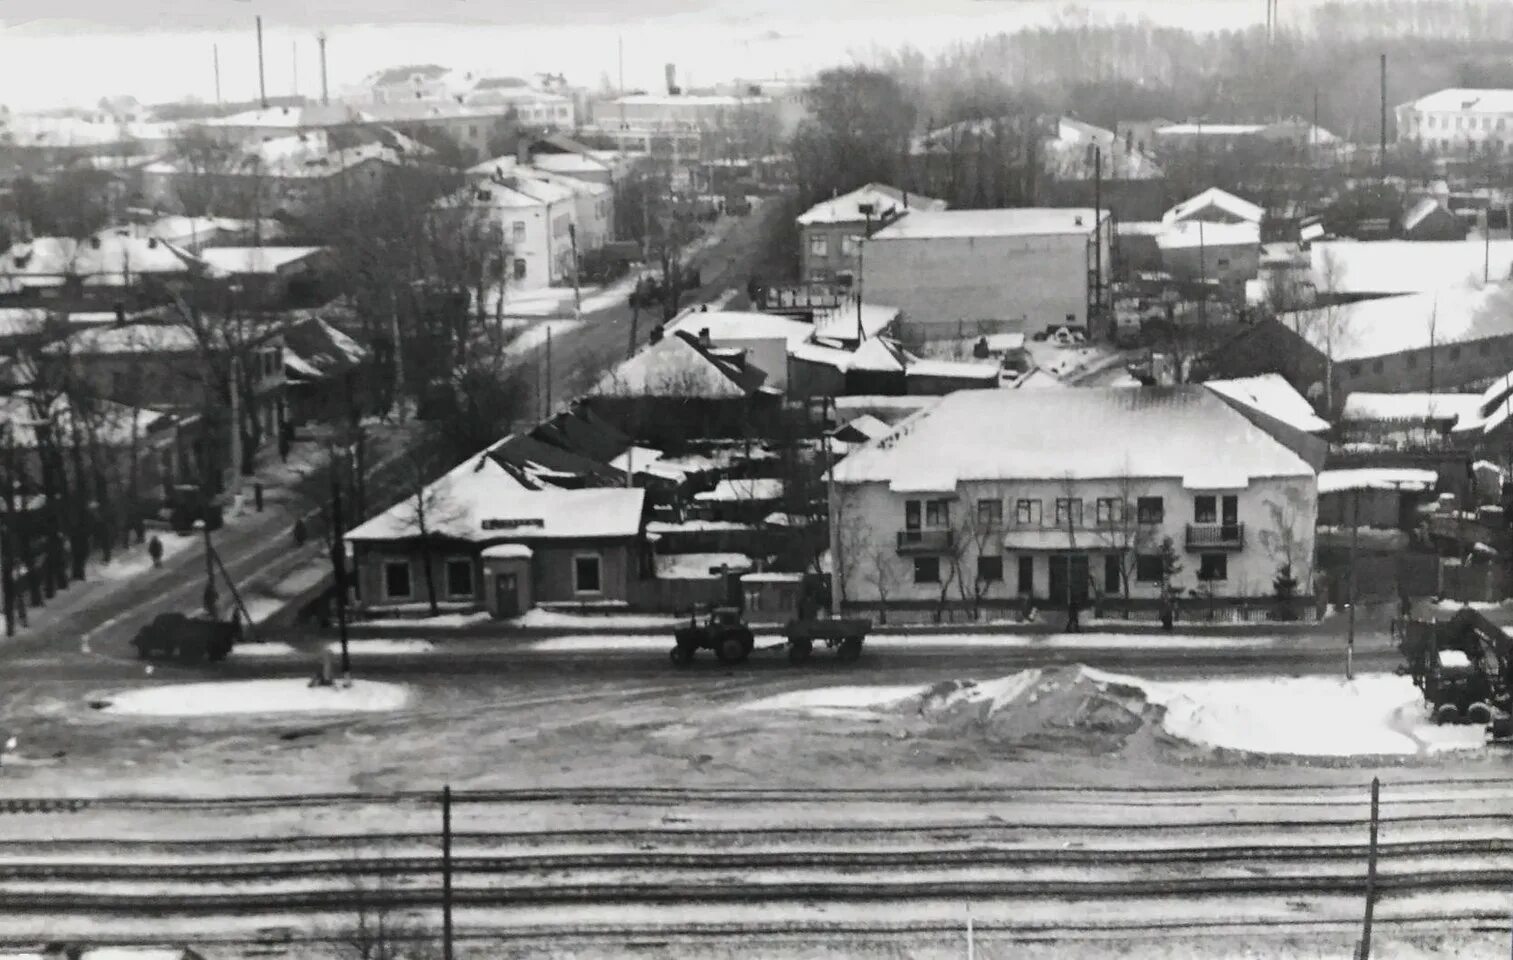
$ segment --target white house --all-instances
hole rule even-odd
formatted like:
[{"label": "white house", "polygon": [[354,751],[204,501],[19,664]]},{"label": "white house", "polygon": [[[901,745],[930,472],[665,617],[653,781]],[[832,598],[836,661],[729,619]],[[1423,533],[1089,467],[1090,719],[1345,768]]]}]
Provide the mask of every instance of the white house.
[{"label": "white house", "polygon": [[766,385],[776,390],[787,391],[789,356],[791,349],[806,342],[815,332],[812,324],[775,314],[761,312],[715,311],[703,312],[691,311],[678,318],[669,328],[669,332],[681,330],[699,339],[713,349],[740,352],[739,364],[755,366],[767,374]]},{"label": "white house", "polygon": [[1187,221],[1233,224],[1247,223],[1259,226],[1264,218],[1264,209],[1258,205],[1216,187],[1211,187],[1173,207],[1163,215],[1162,223],[1169,227],[1177,223]]},{"label": "white house", "polygon": [[842,278],[854,279],[858,269],[858,255],[862,241],[871,227],[879,227],[914,210],[937,211],[947,208],[943,201],[882,184],[869,183],[853,191],[816,204],[797,217],[800,233],[801,277],[812,282],[823,282]]},{"label": "white house", "polygon": [[[905,326],[917,332],[919,327],[936,323],[955,329],[959,322],[989,320],[1022,321],[1024,331],[1087,325],[1095,270],[1101,262],[1103,278],[1108,279],[1110,228],[1099,229],[1093,208],[1019,208],[981,210],[915,211],[873,234],[862,246],[862,295],[866,301],[893,305],[903,310]],[[1101,222],[1107,223],[1111,215],[1104,209]]]},{"label": "white house", "polygon": [[1513,149],[1513,90],[1448,88],[1395,107],[1399,144],[1412,144],[1434,153],[1463,153],[1486,152],[1500,154]]},{"label": "white house", "polygon": [[1095,388],[1057,391],[983,390],[952,393],[849,455],[835,467],[830,512],[836,594],[846,611],[887,610],[890,617],[919,618],[1026,603],[1059,607],[1096,597],[1129,597],[1137,603],[1155,604],[1161,592],[1163,543],[1168,538],[1181,569],[1169,578],[1174,589],[1210,591],[1221,602],[1270,597],[1284,564],[1306,594],[1311,583],[1317,503],[1316,474],[1306,462],[1202,385],[1167,388]]},{"label": "white house", "polygon": [[515,290],[541,289],[570,277],[572,269],[572,248],[569,228],[574,222],[576,212],[575,195],[570,189],[541,181],[508,175],[494,180],[469,186],[464,194],[442,205],[446,209],[468,211],[496,228],[508,254],[508,281]]}]

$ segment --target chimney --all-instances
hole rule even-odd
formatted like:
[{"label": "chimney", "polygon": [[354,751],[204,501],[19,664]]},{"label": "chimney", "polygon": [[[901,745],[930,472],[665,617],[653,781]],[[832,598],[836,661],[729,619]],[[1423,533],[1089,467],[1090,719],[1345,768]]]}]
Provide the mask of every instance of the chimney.
[{"label": "chimney", "polygon": [[700,345],[706,349],[712,348],[712,345],[709,328],[702,328],[699,333],[699,339]]},{"label": "chimney", "polygon": [[665,65],[665,76],[667,91],[668,95],[675,95],[679,93],[679,89],[676,83],[676,68],[674,64],[670,63]]}]

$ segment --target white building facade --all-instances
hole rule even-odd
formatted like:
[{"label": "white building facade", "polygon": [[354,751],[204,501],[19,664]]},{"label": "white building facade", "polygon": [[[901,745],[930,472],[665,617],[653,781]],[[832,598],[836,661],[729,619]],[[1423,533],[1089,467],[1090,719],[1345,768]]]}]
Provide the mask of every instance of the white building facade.
[{"label": "white building facade", "polygon": [[[844,611],[901,620],[970,619],[995,609],[1122,603],[1127,591],[1132,607],[1155,607],[1166,583],[1181,598],[1227,605],[1273,599],[1276,581],[1285,566],[1301,597],[1311,593],[1318,479],[1307,463],[1200,386],[1171,388],[1108,388],[1067,391],[967,391],[955,393],[850,455],[836,467],[830,514],[836,594]],[[1162,559],[1167,539],[1178,570]]]},{"label": "white building facade", "polygon": [[1513,151],[1513,90],[1450,88],[1395,107],[1399,144],[1416,146],[1432,153],[1455,154],[1481,153],[1500,154]]}]

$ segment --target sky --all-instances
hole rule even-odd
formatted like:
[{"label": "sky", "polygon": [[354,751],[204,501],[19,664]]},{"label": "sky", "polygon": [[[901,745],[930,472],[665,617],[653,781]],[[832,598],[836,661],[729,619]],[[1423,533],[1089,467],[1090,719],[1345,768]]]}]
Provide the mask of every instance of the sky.
[{"label": "sky", "polygon": [[1075,7],[1051,0],[460,0],[0,0],[0,104],[21,110],[92,105],[105,95],[129,95],[146,102],[215,97],[214,60],[219,54],[222,98],[235,101],[257,98],[255,16],[262,15],[268,94],[319,94],[318,31],[328,35],[328,67],[333,95],[375,70],[400,64],[432,62],[493,75],[566,74],[571,83],[592,88],[617,81],[622,51],[626,87],[657,88],[666,62],[676,63],[684,86],[738,79],[799,78],[827,66],[859,61],[907,44],[931,52],[985,34],[1072,17],[1100,20],[1138,19],[1202,29],[1241,27],[1265,19],[1262,0],[1085,0]]}]

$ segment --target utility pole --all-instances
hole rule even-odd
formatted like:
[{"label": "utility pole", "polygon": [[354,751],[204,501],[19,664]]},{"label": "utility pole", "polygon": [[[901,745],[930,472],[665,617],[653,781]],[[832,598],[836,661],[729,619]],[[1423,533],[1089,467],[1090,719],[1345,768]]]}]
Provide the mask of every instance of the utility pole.
[{"label": "utility pole", "polygon": [[260,104],[263,109],[268,109],[265,79],[265,68],[263,50],[263,38],[262,19],[260,15],[255,18],[256,24],[258,59],[258,71],[260,98]]},{"label": "utility pole", "polygon": [[7,422],[5,426],[6,440],[5,481],[6,485],[4,521],[0,528],[0,584],[3,588],[3,600],[6,638],[14,637],[15,632],[15,591],[13,574],[15,563],[13,543],[14,537],[14,517],[11,509],[12,495],[11,491],[14,483],[14,449],[13,426]]},{"label": "utility pole", "polygon": [[297,40],[291,40],[291,53],[292,87],[291,94],[296,98],[299,94],[298,69],[298,53]]},{"label": "utility pole", "polygon": [[576,240],[576,228],[575,224],[569,224],[568,229],[573,267],[573,279],[575,310],[575,320],[582,321],[581,290],[579,268],[578,248]]},{"label": "utility pole", "polygon": [[346,575],[346,562],[344,532],[344,522],[335,448],[330,448],[329,456],[331,484],[332,516],[331,555],[336,596],[336,609],[341,649],[341,665],[344,684],[350,684],[351,675],[346,610],[348,589]]},{"label": "utility pole", "polygon": [[[1101,182],[1102,160],[1101,147],[1094,146],[1094,198],[1095,206],[1094,229],[1094,302],[1101,315],[1102,301],[1102,269],[1101,246],[1102,235],[1101,216]],[[1092,317],[1089,318],[1090,336]]]},{"label": "utility pole", "polygon": [[452,856],[451,793],[449,785],[444,785],[442,795],[442,860],[443,900],[442,904],[443,916],[443,955],[446,960],[453,960],[453,925]]},{"label": "utility pole", "polygon": [[1353,652],[1355,636],[1357,580],[1359,509],[1360,501],[1359,488],[1352,490],[1351,505],[1351,542],[1350,565],[1348,574],[1347,595],[1348,608],[1346,677],[1347,681],[1353,680]]},{"label": "utility pole", "polygon": [[1317,134],[1319,127],[1319,93],[1316,87],[1313,92],[1313,103],[1312,126],[1310,132],[1310,161],[1315,164],[1317,163]]},{"label": "utility pole", "polygon": [[1387,54],[1383,52],[1380,56],[1380,132],[1381,172],[1384,182],[1387,175]]},{"label": "utility pole", "polygon": [[319,48],[321,79],[321,105],[328,105],[329,101],[328,94],[326,49],[327,37],[325,33],[321,32],[316,36]]},{"label": "utility pole", "polygon": [[1374,776],[1371,787],[1369,841],[1367,883],[1362,937],[1359,954],[1360,960],[1369,960],[1372,943],[1372,932],[1374,916],[1374,903],[1376,892],[1378,849],[1380,780]]},{"label": "utility pole", "polygon": [[550,417],[552,406],[552,330],[548,325],[545,352],[545,406],[544,417]]},{"label": "utility pole", "polygon": [[871,225],[871,218],[875,208],[872,203],[860,203],[857,208],[864,216],[864,234],[857,248],[856,293],[858,336],[858,345],[865,339],[865,332],[863,320],[863,279],[864,251],[865,243],[870,239]]},{"label": "utility pole", "polygon": [[218,45],[213,43],[213,62],[214,78],[215,98],[218,105],[222,103],[222,99]]}]

